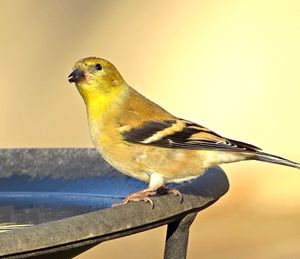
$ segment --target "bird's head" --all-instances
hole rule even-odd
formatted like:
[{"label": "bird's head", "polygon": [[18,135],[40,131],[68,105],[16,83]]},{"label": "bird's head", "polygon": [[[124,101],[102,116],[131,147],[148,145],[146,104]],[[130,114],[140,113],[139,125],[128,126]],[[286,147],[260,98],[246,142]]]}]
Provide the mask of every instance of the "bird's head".
[{"label": "bird's head", "polygon": [[101,58],[92,57],[88,57],[80,60],[76,62],[71,73],[68,78],[69,83],[75,83],[79,92],[84,98],[91,95],[95,96],[99,94],[104,95],[120,90],[125,84],[124,80],[118,71],[113,64],[106,60]]}]

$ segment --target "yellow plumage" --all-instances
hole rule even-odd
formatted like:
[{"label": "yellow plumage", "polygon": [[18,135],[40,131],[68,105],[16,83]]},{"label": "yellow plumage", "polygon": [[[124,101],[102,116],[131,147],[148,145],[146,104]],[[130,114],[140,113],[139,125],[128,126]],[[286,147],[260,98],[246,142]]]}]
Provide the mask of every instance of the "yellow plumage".
[{"label": "yellow plumage", "polygon": [[224,138],[204,127],[189,121],[180,119],[172,115],[128,86],[116,68],[110,62],[99,58],[91,57],[80,60],[75,64],[74,69],[69,78],[69,82],[74,82],[86,105],[91,138],[96,148],[107,161],[122,173],[149,183],[149,188],[128,196],[124,201],[139,200],[148,200],[147,196],[154,194],[158,190],[162,192],[170,192],[177,194],[176,190],[169,190],[163,186],[167,183],[188,180],[198,176],[208,167],[224,163],[252,159],[276,163],[299,168],[299,164],[279,157],[264,153],[258,148],[249,144]]}]

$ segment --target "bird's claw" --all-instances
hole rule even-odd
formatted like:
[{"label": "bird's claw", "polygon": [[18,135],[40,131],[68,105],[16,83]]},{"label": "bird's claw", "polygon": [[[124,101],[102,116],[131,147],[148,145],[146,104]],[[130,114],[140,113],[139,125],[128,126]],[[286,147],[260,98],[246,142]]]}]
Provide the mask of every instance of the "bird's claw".
[{"label": "bird's claw", "polygon": [[151,189],[145,189],[131,194],[127,196],[126,197],[123,201],[123,202],[117,204],[113,204],[113,208],[114,207],[121,205],[126,204],[133,201],[142,201],[146,203],[150,203],[152,209],[154,208],[154,204],[152,200],[148,197],[158,194],[172,194],[176,196],[179,196],[179,200],[181,204],[183,200],[183,197],[181,193],[176,189],[170,189],[163,186],[155,190]]},{"label": "bird's claw", "polygon": [[176,196],[179,196],[179,200],[181,204],[183,201],[183,197],[181,193],[177,189],[171,188],[173,189],[167,188],[164,186],[163,186],[157,189],[157,191],[158,193],[163,194],[172,194]]},{"label": "bird's claw", "polygon": [[152,196],[156,194],[156,190],[148,189],[144,189],[146,190],[142,190],[135,193],[133,193],[127,196],[126,197],[123,201],[123,202],[117,204],[113,204],[113,207],[120,206],[118,205],[126,204],[133,201],[142,201],[146,203],[150,203],[152,209],[154,208],[154,204],[153,201],[147,196]]}]

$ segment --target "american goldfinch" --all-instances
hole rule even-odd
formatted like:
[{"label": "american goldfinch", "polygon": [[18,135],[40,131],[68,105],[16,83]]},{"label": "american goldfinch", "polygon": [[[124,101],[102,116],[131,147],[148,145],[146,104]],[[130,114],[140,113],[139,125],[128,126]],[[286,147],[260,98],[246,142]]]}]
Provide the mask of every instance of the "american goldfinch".
[{"label": "american goldfinch", "polygon": [[262,152],[260,148],[250,144],[225,138],[218,134],[198,124],[174,116],[136,91],[127,84],[113,64],[101,58],[89,57],[80,60],[75,63],[72,73],[68,77],[69,82],[75,84],[85,103],[87,111],[90,134],[93,143],[105,160],[122,173],[148,183],[148,188],[129,195],[124,199],[123,204],[132,201],[151,201],[148,197],[160,193],[172,193],[181,197],[180,193],[175,189],[169,189],[164,186],[172,182],[178,183],[198,177],[208,168],[219,164],[247,160],[257,160],[279,164],[300,169],[300,164],[277,156]]}]

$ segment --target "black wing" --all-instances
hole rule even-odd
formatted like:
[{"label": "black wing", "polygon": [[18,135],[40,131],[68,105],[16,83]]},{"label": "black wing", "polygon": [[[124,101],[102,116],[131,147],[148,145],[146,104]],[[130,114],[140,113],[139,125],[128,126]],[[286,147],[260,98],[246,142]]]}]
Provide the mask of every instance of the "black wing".
[{"label": "black wing", "polygon": [[195,149],[215,150],[234,151],[246,151],[255,152],[261,150],[261,149],[255,146],[242,142],[224,138],[221,136],[204,127],[185,120],[178,119],[176,120],[154,121],[148,122],[137,128],[128,129],[122,132],[124,140],[134,143],[170,148]]}]

